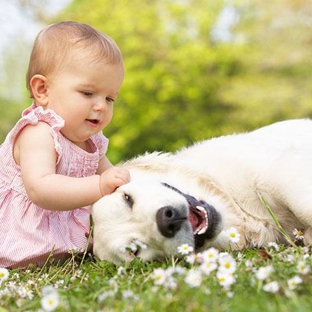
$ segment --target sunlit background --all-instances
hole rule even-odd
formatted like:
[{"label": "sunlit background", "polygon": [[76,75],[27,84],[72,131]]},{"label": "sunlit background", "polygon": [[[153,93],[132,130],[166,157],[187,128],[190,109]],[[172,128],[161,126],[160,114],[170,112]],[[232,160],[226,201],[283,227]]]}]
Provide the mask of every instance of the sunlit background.
[{"label": "sunlit background", "polygon": [[31,104],[25,86],[25,76],[29,54],[34,39],[39,30],[46,25],[61,20],[74,20],[89,24],[113,37],[123,52],[126,71],[126,78],[115,107],[114,120],[103,132],[110,138],[109,156],[114,163],[149,150],[159,150],[172,151],[197,140],[234,132],[245,131],[283,119],[312,117],[312,0],[217,0],[71,0],[0,0],[0,28],[1,32],[0,47],[0,140],[3,140],[20,115],[22,110]]}]

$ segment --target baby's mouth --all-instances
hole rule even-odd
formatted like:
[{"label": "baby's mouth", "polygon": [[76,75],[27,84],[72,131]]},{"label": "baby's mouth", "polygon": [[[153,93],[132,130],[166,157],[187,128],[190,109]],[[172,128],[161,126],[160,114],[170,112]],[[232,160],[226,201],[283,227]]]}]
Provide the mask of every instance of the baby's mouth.
[{"label": "baby's mouth", "polygon": [[101,122],[99,120],[95,119],[87,119],[85,120],[95,125],[97,125]]}]

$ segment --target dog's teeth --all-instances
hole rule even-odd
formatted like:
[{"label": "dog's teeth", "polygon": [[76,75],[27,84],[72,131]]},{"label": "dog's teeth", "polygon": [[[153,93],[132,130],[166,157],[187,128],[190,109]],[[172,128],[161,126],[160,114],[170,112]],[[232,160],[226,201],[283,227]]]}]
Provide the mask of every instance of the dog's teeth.
[{"label": "dog's teeth", "polygon": [[195,234],[201,235],[205,233],[204,227],[203,230],[202,228],[199,232],[198,230],[198,233]]},{"label": "dog's teeth", "polygon": [[206,220],[208,217],[207,212],[205,208],[201,206],[196,206],[196,209],[204,213]]},{"label": "dog's teeth", "polygon": [[197,209],[203,212],[206,212],[205,208],[201,206],[196,206],[196,210]]},{"label": "dog's teeth", "polygon": [[205,225],[204,227],[200,229],[196,229],[195,233],[193,234],[197,235],[201,235],[205,233],[208,227],[208,219],[207,221],[208,217],[207,212],[205,208],[201,206],[196,206],[196,209],[204,213],[205,219]]},{"label": "dog's teeth", "polygon": [[199,230],[197,234],[200,235],[204,234],[206,231],[208,227],[209,226],[207,226],[203,227],[200,231]]}]

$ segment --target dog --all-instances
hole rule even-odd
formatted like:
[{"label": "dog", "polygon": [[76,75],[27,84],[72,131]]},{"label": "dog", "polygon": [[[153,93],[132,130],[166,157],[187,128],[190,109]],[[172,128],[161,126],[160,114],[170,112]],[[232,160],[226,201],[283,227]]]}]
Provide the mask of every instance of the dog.
[{"label": "dog", "polygon": [[[161,261],[169,257],[179,256],[178,247],[186,243],[197,251],[213,247],[223,250],[239,250],[247,248],[262,248],[272,242],[283,244],[289,243],[280,230],[272,215],[276,217],[280,225],[293,241],[295,229],[305,230],[305,244],[311,244],[312,212],[312,121],[308,119],[300,119],[277,122],[251,132],[223,136],[196,143],[173,153],[154,152],[145,154],[121,164],[131,172],[131,181],[115,190],[112,194],[103,197],[92,206],[92,214],[94,225],[94,253],[99,259],[117,263],[128,262],[139,256],[143,261],[157,260]],[[230,242],[226,234],[226,230],[233,227],[239,232],[239,241],[235,243]]]}]

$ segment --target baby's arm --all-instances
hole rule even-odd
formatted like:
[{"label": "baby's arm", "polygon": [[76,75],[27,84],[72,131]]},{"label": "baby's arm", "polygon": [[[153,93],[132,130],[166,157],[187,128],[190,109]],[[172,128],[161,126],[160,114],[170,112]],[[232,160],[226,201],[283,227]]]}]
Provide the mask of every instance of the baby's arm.
[{"label": "baby's arm", "polygon": [[102,197],[102,189],[100,185],[101,179],[101,175],[96,175],[88,177],[80,178],[69,177],[55,173],[55,169],[57,157],[54,147],[54,143],[50,133],[50,126],[45,123],[41,122],[34,126],[28,126],[22,131],[14,145],[14,155],[16,162],[20,165],[22,177],[26,191],[30,199],[37,205],[45,209],[54,210],[70,210],[92,204],[97,200]]}]

